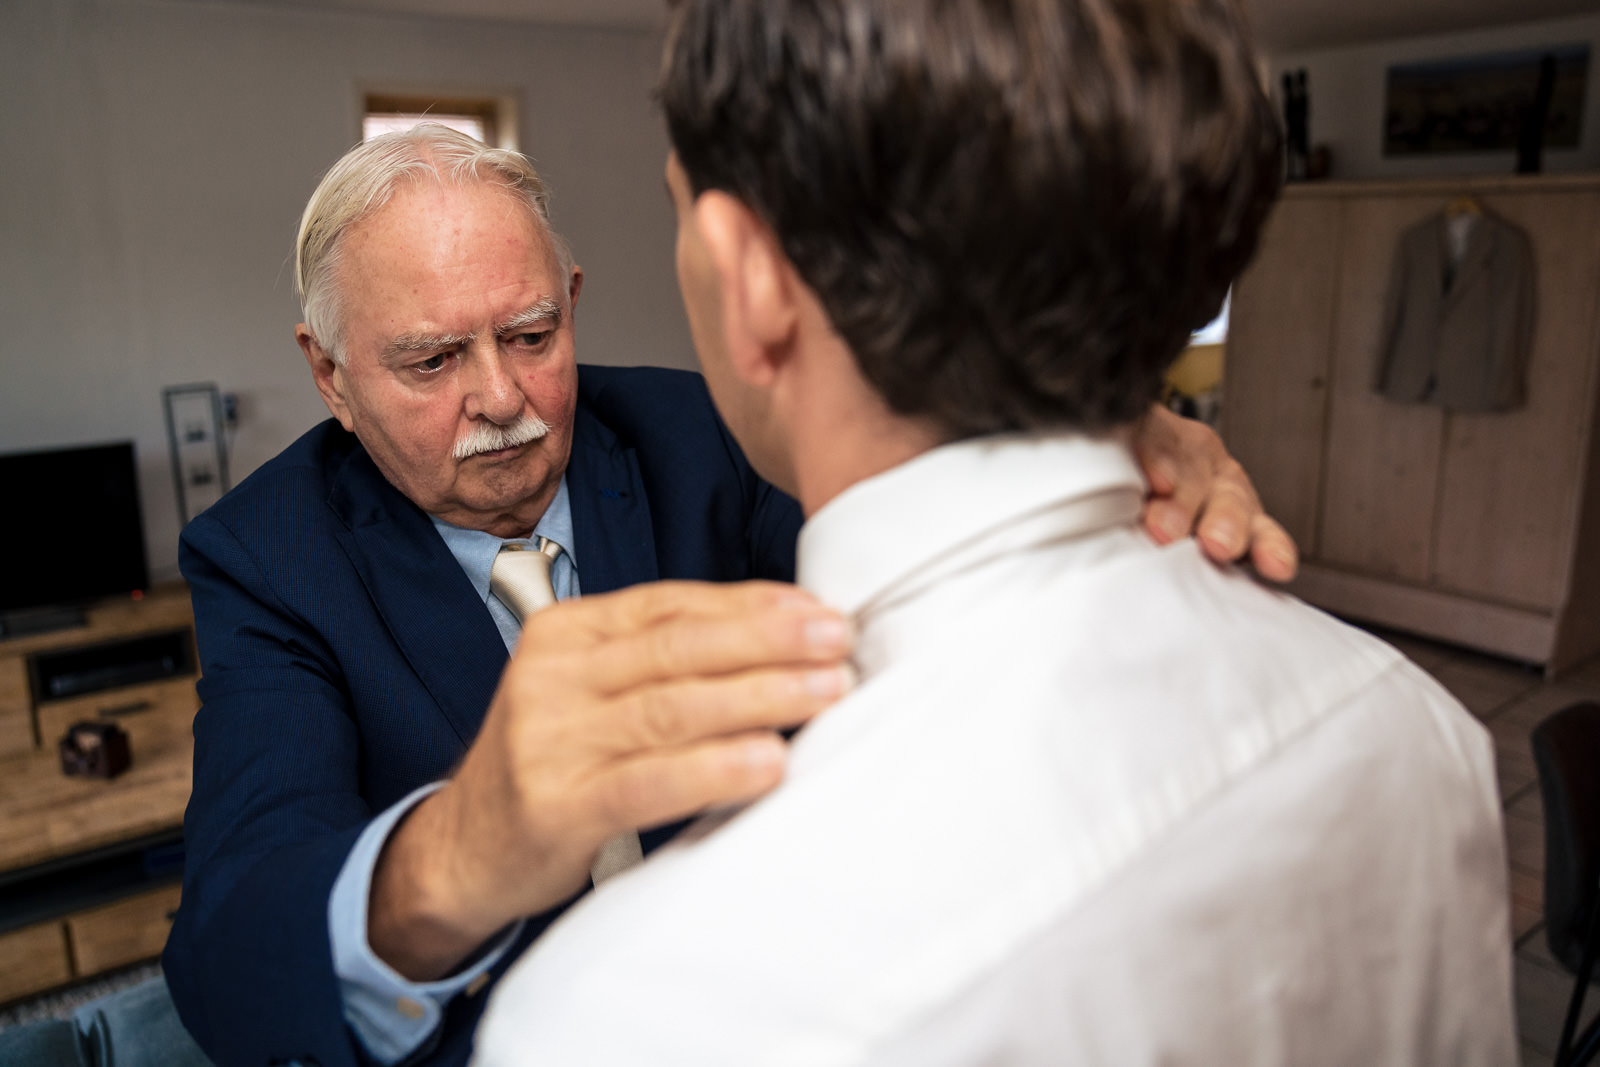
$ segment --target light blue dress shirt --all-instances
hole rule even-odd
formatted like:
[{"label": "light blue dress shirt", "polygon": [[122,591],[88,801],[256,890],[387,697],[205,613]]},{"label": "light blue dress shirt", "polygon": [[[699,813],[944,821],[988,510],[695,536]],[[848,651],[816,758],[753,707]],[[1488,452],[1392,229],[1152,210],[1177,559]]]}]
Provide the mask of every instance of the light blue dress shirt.
[{"label": "light blue dress shirt", "polygon": [[[443,785],[434,782],[415,791],[377,816],[358,838],[334,884],[329,902],[328,921],[334,969],[340,983],[344,1017],[370,1054],[384,1064],[398,1064],[424,1045],[437,1030],[448,1001],[469,988],[476,994],[475,981],[497,963],[520,932],[522,923],[515,924],[465,969],[441,981],[418,983],[405,979],[375,955],[367,940],[367,908],[376,861],[390,832],[415,805]],[[558,600],[580,595],[568,486],[563,476],[556,495],[529,538],[504,540],[487,533],[457,527],[433,517],[433,524],[491,613],[508,651],[514,648],[521,626],[509,609],[490,593],[490,571],[502,544],[550,539],[563,548],[552,564],[552,583]]]}]

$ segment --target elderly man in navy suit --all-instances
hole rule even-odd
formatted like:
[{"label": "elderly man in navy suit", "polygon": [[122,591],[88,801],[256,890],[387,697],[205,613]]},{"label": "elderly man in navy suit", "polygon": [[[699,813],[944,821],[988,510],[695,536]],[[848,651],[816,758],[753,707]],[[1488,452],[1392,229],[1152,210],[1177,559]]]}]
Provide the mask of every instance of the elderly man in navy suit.
[{"label": "elderly man in navy suit", "polygon": [[[791,585],[798,507],[755,474],[715,414],[699,377],[678,371],[578,367],[574,318],[584,276],[548,223],[545,188],[527,160],[431,125],[357,146],[328,173],[305,211],[296,260],[305,318],[295,334],[331,415],[187,528],[180,558],[193,592],[203,672],[183,903],[163,962],[184,1025],[217,1063],[464,1063],[488,985],[588,885],[604,843],[638,830],[647,852],[692,814],[764,793],[783,777],[786,729],[801,724],[850,688],[849,631],[843,619]],[[1218,558],[1249,552],[1266,574],[1287,577],[1294,550],[1210,432],[1159,416],[1148,421],[1141,444],[1151,483],[1163,493],[1146,520],[1170,539],[1202,513],[1201,542]],[[545,549],[560,604],[522,622],[492,590],[494,564],[504,545]],[[501,680],[509,649],[520,666]]]}]

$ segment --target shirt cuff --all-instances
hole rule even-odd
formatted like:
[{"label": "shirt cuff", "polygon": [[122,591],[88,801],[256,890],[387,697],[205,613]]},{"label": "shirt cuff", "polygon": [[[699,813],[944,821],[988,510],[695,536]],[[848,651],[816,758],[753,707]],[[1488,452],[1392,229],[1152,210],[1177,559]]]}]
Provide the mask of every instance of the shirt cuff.
[{"label": "shirt cuff", "polygon": [[475,957],[468,968],[444,980],[421,983],[409,981],[375,955],[367,938],[368,903],[376,862],[390,833],[412,808],[443,785],[435,782],[414,791],[376,817],[357,839],[333,886],[328,905],[328,924],[334,971],[339,982],[344,1018],[372,1057],[388,1067],[401,1062],[422,1047],[438,1029],[447,1003],[474,983],[501,959],[522,928],[522,922],[513,925],[489,950]]}]

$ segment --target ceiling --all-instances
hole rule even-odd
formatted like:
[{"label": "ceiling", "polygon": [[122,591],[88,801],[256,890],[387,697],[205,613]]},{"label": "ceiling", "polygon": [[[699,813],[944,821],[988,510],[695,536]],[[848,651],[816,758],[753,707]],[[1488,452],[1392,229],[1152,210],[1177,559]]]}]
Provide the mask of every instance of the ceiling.
[{"label": "ceiling", "polygon": [[[1337,0],[1244,0],[1252,10],[1260,44],[1270,52],[1290,52],[1401,37],[1442,33],[1597,12],[1597,0]],[[666,0],[451,0],[450,16],[633,29],[653,29],[662,25]],[[436,0],[246,0],[266,6],[307,7],[441,16],[443,6]]]}]

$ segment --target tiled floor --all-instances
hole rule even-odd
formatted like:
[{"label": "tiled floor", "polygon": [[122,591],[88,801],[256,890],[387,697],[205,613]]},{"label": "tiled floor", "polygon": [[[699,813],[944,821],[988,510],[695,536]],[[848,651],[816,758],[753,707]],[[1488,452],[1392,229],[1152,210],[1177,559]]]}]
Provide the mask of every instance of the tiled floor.
[{"label": "tiled floor", "polygon": [[[1543,916],[1544,829],[1542,807],[1528,738],[1532,728],[1550,714],[1580,700],[1600,700],[1600,659],[1547,683],[1537,669],[1383,631],[1379,635],[1393,643],[1447,687],[1489,728],[1496,744],[1498,774],[1505,817],[1515,957],[1515,991],[1524,1067],[1551,1067],[1574,978],[1552,957],[1546,943]],[[1599,986],[1585,1001],[1585,1023],[1600,1007]]]}]

